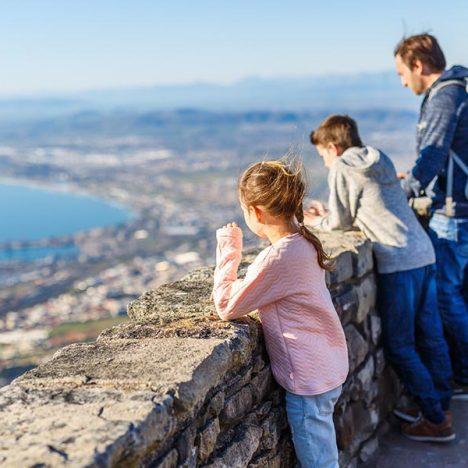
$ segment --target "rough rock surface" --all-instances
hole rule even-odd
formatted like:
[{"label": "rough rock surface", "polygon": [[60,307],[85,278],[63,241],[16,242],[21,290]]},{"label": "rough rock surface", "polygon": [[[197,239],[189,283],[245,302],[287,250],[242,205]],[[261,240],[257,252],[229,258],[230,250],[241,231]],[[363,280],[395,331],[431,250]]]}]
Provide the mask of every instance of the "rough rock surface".
[{"label": "rough rock surface", "polygon": [[[284,394],[272,378],[260,327],[255,315],[230,323],[217,321],[210,298],[212,283],[212,268],[203,268],[194,271],[181,280],[145,293],[127,308],[132,320],[103,332],[95,343],[75,344],[62,349],[46,363],[28,372],[0,391],[0,465],[6,467],[31,466],[144,466],[281,467],[294,466],[294,456],[284,408]],[[380,423],[391,408],[399,390],[393,375],[385,365],[379,344],[380,322],[374,311],[375,291],[371,245],[358,233],[321,234],[326,248],[335,260],[336,268],[327,278],[336,308],[345,328],[350,354],[351,372],[336,407],[335,416],[341,466],[353,466],[358,460],[367,461],[378,444],[376,437]],[[245,255],[241,274],[255,255],[254,251]]]}]

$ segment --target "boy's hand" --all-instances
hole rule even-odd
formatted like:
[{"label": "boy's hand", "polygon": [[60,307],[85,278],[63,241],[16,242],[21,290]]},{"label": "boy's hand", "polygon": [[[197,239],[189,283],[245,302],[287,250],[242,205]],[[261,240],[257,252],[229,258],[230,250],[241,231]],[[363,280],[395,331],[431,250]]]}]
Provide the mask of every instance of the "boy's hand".
[{"label": "boy's hand", "polygon": [[323,220],[323,216],[314,215],[309,212],[305,212],[304,215],[304,224],[309,225],[307,226],[315,227],[319,225],[322,221]]},{"label": "boy's hand", "polygon": [[325,208],[322,202],[318,200],[313,200],[310,204],[308,208],[304,211],[304,215],[306,216],[306,214],[312,216],[322,216],[326,215],[327,210]]}]

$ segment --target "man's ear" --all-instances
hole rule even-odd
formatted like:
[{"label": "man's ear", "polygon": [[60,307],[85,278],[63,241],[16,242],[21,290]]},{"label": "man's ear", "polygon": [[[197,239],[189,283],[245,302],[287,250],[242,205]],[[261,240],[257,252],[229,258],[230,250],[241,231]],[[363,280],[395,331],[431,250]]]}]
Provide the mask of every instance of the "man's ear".
[{"label": "man's ear", "polygon": [[419,76],[423,76],[422,75],[427,73],[427,68],[421,61],[421,60],[416,59],[413,64],[411,68],[412,72]]}]

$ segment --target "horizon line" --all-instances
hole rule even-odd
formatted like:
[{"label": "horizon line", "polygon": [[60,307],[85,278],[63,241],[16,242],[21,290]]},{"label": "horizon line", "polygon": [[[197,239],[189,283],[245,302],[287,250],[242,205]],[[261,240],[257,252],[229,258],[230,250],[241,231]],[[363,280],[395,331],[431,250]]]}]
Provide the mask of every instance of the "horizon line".
[{"label": "horizon line", "polygon": [[82,95],[104,92],[113,92],[129,90],[138,90],[156,88],[183,87],[198,86],[214,86],[222,88],[226,88],[250,81],[302,80],[310,78],[311,79],[348,77],[349,78],[365,75],[383,75],[392,73],[397,74],[390,67],[389,69],[348,72],[330,72],[290,75],[285,74],[277,75],[247,75],[243,77],[224,81],[216,81],[197,79],[188,81],[152,83],[140,83],[116,85],[89,87],[85,87],[81,89],[73,89],[53,90],[47,89],[23,92],[4,93],[0,91],[0,100],[4,101],[25,100],[60,99],[68,99]]}]

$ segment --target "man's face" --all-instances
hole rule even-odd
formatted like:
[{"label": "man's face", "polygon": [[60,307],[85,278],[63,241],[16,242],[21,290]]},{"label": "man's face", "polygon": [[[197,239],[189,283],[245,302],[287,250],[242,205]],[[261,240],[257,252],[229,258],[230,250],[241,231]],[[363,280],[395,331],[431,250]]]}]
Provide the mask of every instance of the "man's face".
[{"label": "man's face", "polygon": [[423,94],[426,90],[426,86],[422,77],[423,71],[423,66],[418,60],[413,68],[411,68],[405,64],[402,59],[400,55],[395,56],[395,62],[397,74],[400,76],[401,84],[405,87],[409,88],[414,93],[417,95]]}]

